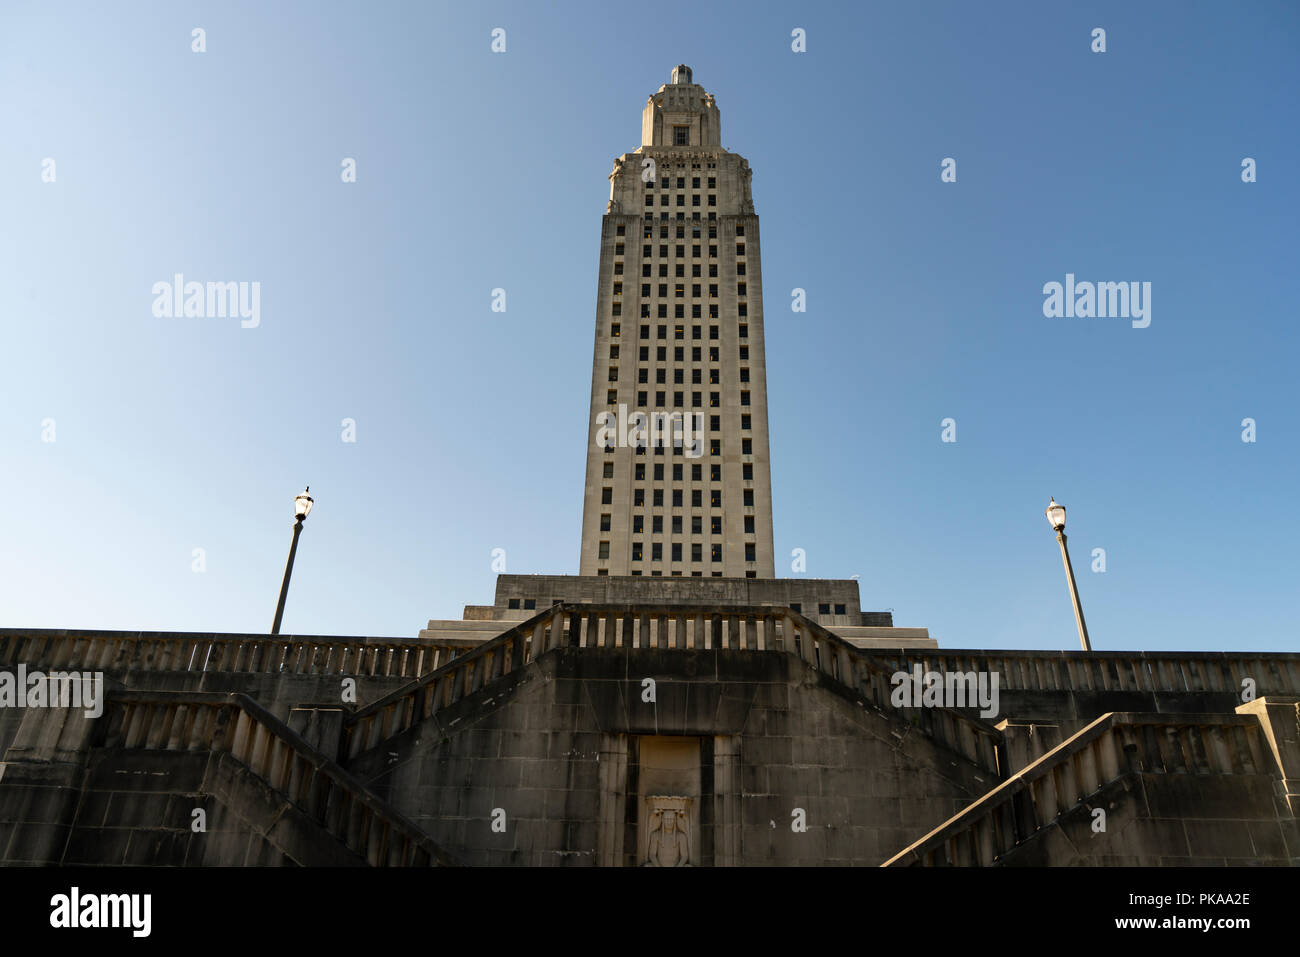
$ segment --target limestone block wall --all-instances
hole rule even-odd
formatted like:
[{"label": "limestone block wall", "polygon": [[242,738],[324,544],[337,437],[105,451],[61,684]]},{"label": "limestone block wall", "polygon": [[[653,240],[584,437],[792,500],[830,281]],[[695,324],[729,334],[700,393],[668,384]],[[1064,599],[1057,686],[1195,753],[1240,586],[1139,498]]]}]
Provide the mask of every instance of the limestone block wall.
[{"label": "limestone block wall", "polygon": [[700,764],[694,793],[677,796],[688,800],[693,859],[703,865],[844,864],[876,865],[993,787],[994,777],[899,718],[880,712],[786,653],[569,648],[553,653],[352,761],[347,768],[466,864],[594,865],[641,864],[647,797],[663,788],[640,760],[646,740],[675,736],[694,741]]}]

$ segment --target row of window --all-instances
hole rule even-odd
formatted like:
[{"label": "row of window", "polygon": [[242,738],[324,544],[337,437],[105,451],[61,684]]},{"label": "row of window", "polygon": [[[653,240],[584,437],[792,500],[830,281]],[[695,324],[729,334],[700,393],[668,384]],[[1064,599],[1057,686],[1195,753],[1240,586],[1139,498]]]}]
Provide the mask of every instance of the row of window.
[{"label": "row of window", "polygon": [[[714,214],[710,214],[710,224],[708,228],[708,238],[717,239],[717,227],[714,218]],[[654,235],[654,226],[649,224],[644,224],[642,229],[643,239],[651,239]],[[700,238],[702,227],[698,222],[693,221],[691,229],[693,238]],[[669,238],[669,225],[659,225],[659,239]],[[681,239],[685,237],[685,225],[678,225],[675,231],[675,238]],[[616,236],[626,236],[625,224],[617,224],[616,231]],[[745,236],[743,224],[736,224],[736,236]]]},{"label": "row of window", "polygon": [[[661,189],[666,189],[670,188],[674,178],[664,176],[660,178],[659,184]],[[676,177],[675,181],[677,189],[685,189],[686,177]],[[701,177],[692,177],[691,189],[701,189]],[[716,177],[707,177],[707,189],[716,189]],[[652,179],[646,183],[646,189],[655,189],[655,181]]]},{"label": "row of window", "polygon": [[[685,252],[686,244],[676,244],[673,258],[680,259],[686,258]],[[698,244],[692,244],[691,258],[697,259],[701,258],[702,246]],[[643,260],[652,258],[653,245],[645,244],[642,250]],[[659,245],[658,258],[669,258],[667,242]],[[708,249],[708,259],[717,259],[718,249],[716,244],[709,244]],[[745,243],[737,243],[736,248],[736,254],[738,258],[745,258]],[[625,247],[623,243],[617,243],[615,249],[615,257],[625,256]],[[616,260],[615,265],[616,272],[622,272],[623,261]]]},{"label": "row of window", "polygon": [[[687,408],[685,391],[676,391],[672,395],[672,408]],[[660,408],[668,408],[668,392],[660,390],[654,394],[654,404]],[[704,393],[691,393],[689,408],[705,408]],[[619,393],[614,389],[607,389],[603,399],[611,406],[619,405]],[[708,408],[717,408],[722,405],[722,393],[708,393]],[[646,407],[650,402],[650,391],[637,391],[637,406]],[[740,395],[740,404],[747,407],[749,403],[749,391],[743,391]],[[710,432],[718,432],[718,429],[710,429]]]},{"label": "row of window", "polygon": [[[666,348],[660,345],[657,349],[655,362],[668,362]],[[639,362],[650,362],[649,346],[641,346],[639,352]],[[620,359],[620,345],[616,343],[609,346],[609,359]],[[738,359],[743,360],[749,360],[749,346],[745,344],[738,347]],[[713,362],[719,361],[719,347],[710,347],[708,361]],[[703,361],[700,347],[693,347],[691,362],[699,362]],[[747,375],[748,369],[744,368],[741,372],[746,375],[741,381],[748,381]],[[696,331],[696,339],[698,339],[699,327],[694,327]],[[692,372],[697,374],[701,371],[696,369]],[[683,381],[678,377],[677,382]],[[698,377],[694,381],[699,382]],[[681,338],[680,333],[677,338]]]},{"label": "row of window", "polygon": [[[691,535],[703,535],[703,516],[691,516]],[[711,535],[722,535],[722,516],[714,515],[710,517]],[[644,515],[633,515],[632,534],[644,534]],[[677,535],[682,534],[683,515],[670,516],[672,534]],[[663,515],[651,516],[652,523],[651,534],[663,534]],[[755,534],[755,516],[744,516],[744,534]],[[611,514],[601,514],[600,531],[607,532],[611,530]]]},{"label": "row of window", "polygon": [[[717,194],[707,194],[707,207],[717,207]],[[697,193],[691,196],[691,207],[701,207],[701,195]],[[661,193],[659,205],[665,207],[670,205],[670,195]],[[675,206],[684,207],[686,198],[685,194],[677,194]],[[645,207],[654,207],[654,196],[648,193],[645,197]]]},{"label": "row of window", "polygon": [[[686,283],[674,284],[674,297],[679,298],[685,298]],[[691,284],[691,298],[702,298],[703,284]],[[709,283],[708,288],[708,298],[713,299],[718,298],[719,292],[719,287],[717,283]],[[622,296],[624,291],[624,283],[616,280],[613,284],[613,295],[617,297]],[[662,297],[669,297],[669,284],[658,284],[657,296]],[[747,283],[740,281],[737,285],[737,296],[747,296]],[[651,297],[651,284],[641,284],[641,297]],[[741,308],[746,304],[740,303]]]},{"label": "row of window", "polygon": [[[704,318],[701,304],[697,303],[691,305],[691,313],[689,318],[694,319]],[[675,304],[673,318],[678,319],[686,319],[685,304]],[[715,303],[709,303],[708,308],[708,319],[716,319],[720,317],[719,306]],[[622,300],[614,300],[611,306],[611,316],[618,317],[622,315]],[[642,301],[640,311],[640,318],[651,318],[651,303]],[[657,318],[664,319],[669,318],[666,303],[658,303],[657,308]],[[747,318],[747,303],[740,302],[737,309],[738,317]],[[742,338],[747,334],[747,326],[740,326]]]},{"label": "row of window", "polygon": [[[683,545],[679,543],[670,543],[670,561],[678,563],[683,562]],[[661,543],[651,543],[651,547],[649,560],[653,562],[663,562],[663,547]],[[691,544],[690,561],[694,563],[704,562],[702,543]],[[640,541],[633,541],[631,560],[635,562],[645,561],[643,546]],[[710,561],[718,564],[723,561],[721,544],[712,544],[710,548]],[[752,544],[745,544],[745,562],[757,562],[756,546]],[[599,558],[609,559],[609,542],[601,541]]]},{"label": "row of window", "polygon": [[[637,487],[633,491],[633,507],[645,508],[645,489]],[[691,508],[703,508],[703,490],[694,488],[691,492]],[[710,508],[722,508],[722,493],[720,489],[710,489]],[[664,507],[664,488],[652,489],[652,507]],[[672,489],[671,508],[683,508],[683,489]],[[744,507],[754,507],[754,490],[746,488],[742,490]],[[613,487],[603,487],[601,504],[610,506],[613,502]]]},{"label": "row of window", "polygon": [[[648,323],[640,325],[639,338],[643,340],[649,340],[651,327]],[[668,339],[668,325],[658,325],[656,338],[662,340]],[[684,340],[685,325],[675,325],[673,338],[677,340]],[[709,325],[709,340],[719,339],[719,325]],[[738,337],[742,339],[748,338],[748,324],[739,324],[738,329]],[[621,337],[621,325],[615,322],[611,327],[611,337]],[[696,340],[700,339],[701,326],[692,326],[692,339]]]}]

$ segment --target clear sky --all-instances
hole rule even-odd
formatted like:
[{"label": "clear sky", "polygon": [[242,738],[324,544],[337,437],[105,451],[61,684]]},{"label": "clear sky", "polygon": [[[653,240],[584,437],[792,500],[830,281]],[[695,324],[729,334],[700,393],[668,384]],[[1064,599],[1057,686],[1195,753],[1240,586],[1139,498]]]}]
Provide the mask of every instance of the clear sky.
[{"label": "clear sky", "polygon": [[[719,103],[724,145],[748,158],[761,219],[777,573],[788,577],[792,548],[807,551],[807,577],[860,578],[863,609],[894,609],[896,625],[929,627],[942,646],[1068,649],[1078,646],[1058,549],[1043,512],[1050,494],[1069,507],[1069,544],[1096,649],[1297,650],[1298,539],[1297,186],[1300,7],[1291,2],[779,4],[83,3],[7,1],[0,10],[0,626],[266,632],[289,544],[293,495],[309,482],[317,503],[301,537],[284,632],[401,636],[493,597],[492,549],[504,548],[509,573],[577,573],[600,225],[613,158],[638,147],[643,103],[682,61]],[[260,325],[244,329],[236,318],[156,318],[152,288],[179,273],[191,281],[260,282]],[[1044,317],[1044,285],[1076,280],[1150,282],[1152,321]],[[943,158],[956,159],[957,182],[940,182]],[[807,312],[790,310],[793,288],[806,289]],[[1093,28],[1106,29],[1106,53],[1091,52]],[[356,159],[356,183],[341,182],[343,158]],[[1256,160],[1257,183],[1242,183],[1243,158]],[[492,289],[506,289],[506,312],[490,310]],[[957,442],[941,442],[943,419],[955,419]],[[192,52],[193,28],[206,30],[206,53]],[[791,51],[793,29],[806,30],[806,53]],[[1256,420],[1256,442],[1242,442],[1243,418]],[[1106,572],[1092,572],[1092,549],[1105,549]],[[495,27],[505,28],[506,52],[490,50]]]}]

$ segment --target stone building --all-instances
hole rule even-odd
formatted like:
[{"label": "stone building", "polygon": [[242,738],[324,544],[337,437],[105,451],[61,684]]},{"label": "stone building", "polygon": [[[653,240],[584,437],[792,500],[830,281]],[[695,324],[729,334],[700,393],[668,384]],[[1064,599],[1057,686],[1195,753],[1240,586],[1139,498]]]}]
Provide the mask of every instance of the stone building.
[{"label": "stone building", "polygon": [[[720,148],[718,106],[681,65],[645,106],[641,148],[616,160],[602,233],[580,575],[500,575],[493,605],[467,607],[461,621],[433,621],[413,639],[0,629],[0,864],[364,865],[501,864],[542,866],[1300,864],[1300,654],[941,650],[924,629],[894,628],[890,614],[860,609],[857,582],[774,577],[757,219],[745,160]],[[619,408],[704,414],[703,456],[690,457],[685,433],[657,451],[603,440],[595,416]]]}]

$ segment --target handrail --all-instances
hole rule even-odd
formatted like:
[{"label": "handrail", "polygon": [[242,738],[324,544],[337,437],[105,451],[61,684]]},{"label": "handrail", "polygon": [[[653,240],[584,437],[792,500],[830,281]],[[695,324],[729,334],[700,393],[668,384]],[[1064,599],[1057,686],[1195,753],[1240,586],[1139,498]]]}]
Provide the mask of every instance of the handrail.
[{"label": "handrail", "polygon": [[918,664],[929,670],[944,671],[992,670],[1000,674],[1000,691],[1141,692],[1165,693],[1216,692],[1240,695],[1247,677],[1255,683],[1255,696],[1300,694],[1300,654],[1283,652],[1265,653],[1130,651],[1069,651],[930,649],[891,649],[874,651],[877,656],[902,671]]},{"label": "handrail", "polygon": [[1273,766],[1269,752],[1261,745],[1258,719],[1247,715],[1134,713],[1113,712],[1103,715],[880,866],[989,865],[1103,787],[1129,773],[1269,774]]},{"label": "handrail", "polygon": [[862,695],[877,709],[898,714],[995,776],[999,774],[997,746],[1002,736],[992,725],[952,708],[896,708],[891,701],[891,670],[879,660],[784,606],[716,606],[596,604],[563,603],[552,606],[433,672],[344,717],[345,753],[349,760],[558,647],[654,649],[691,651],[716,650],[782,651],[798,657],[810,667]]},{"label": "handrail", "polygon": [[457,863],[419,828],[369,790],[336,763],[312,747],[275,716],[244,694],[115,691],[109,695],[110,711],[103,744],[107,747],[188,752],[207,751],[228,753],[288,798],[300,811],[373,866],[437,866]]},{"label": "handrail", "polygon": [[375,638],[327,636],[274,636],[270,635],[0,628],[0,663],[64,670],[220,672],[415,678],[435,670],[465,649],[465,642],[443,642],[412,638]]}]

